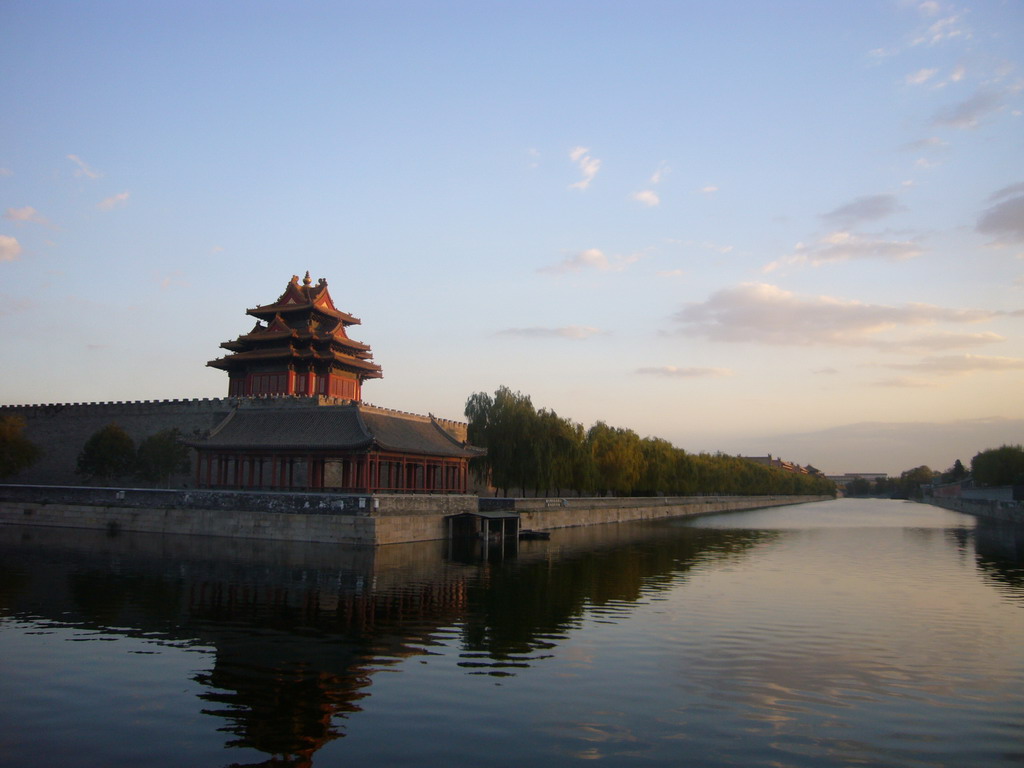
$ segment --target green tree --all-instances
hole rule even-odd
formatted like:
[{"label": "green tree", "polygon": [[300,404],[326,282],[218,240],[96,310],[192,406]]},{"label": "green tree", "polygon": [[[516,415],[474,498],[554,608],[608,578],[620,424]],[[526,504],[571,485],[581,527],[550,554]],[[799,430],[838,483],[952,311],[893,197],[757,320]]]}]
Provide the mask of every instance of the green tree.
[{"label": "green tree", "polygon": [[76,472],[90,480],[96,479],[106,481],[129,476],[134,469],[136,456],[134,443],[125,430],[115,423],[111,423],[94,433],[86,442],[78,457]]},{"label": "green tree", "polygon": [[950,468],[942,475],[942,481],[948,483],[956,482],[963,479],[969,474],[966,468],[958,458]]},{"label": "green tree", "polygon": [[587,435],[587,439],[595,467],[598,490],[625,495],[631,494],[640,478],[643,467],[643,456],[639,436],[631,430],[611,427],[600,421],[592,426]]},{"label": "green tree", "polygon": [[11,415],[2,415],[0,419],[0,478],[7,478],[29,467],[37,461],[41,454],[39,448],[24,436],[25,422],[22,417]]},{"label": "green tree", "polygon": [[1004,445],[995,449],[988,449],[980,452],[973,457],[971,464],[974,481],[980,486],[995,486],[1024,484],[1024,448],[1020,445]]},{"label": "green tree", "polygon": [[181,442],[179,429],[174,428],[153,434],[146,438],[138,447],[135,471],[139,477],[153,483],[159,483],[168,486],[173,475],[189,472],[190,466],[188,446]]},{"label": "green tree", "polygon": [[902,472],[898,484],[898,490],[895,495],[904,498],[922,498],[922,486],[927,485],[932,483],[937,474],[926,465],[922,465],[913,469]]}]

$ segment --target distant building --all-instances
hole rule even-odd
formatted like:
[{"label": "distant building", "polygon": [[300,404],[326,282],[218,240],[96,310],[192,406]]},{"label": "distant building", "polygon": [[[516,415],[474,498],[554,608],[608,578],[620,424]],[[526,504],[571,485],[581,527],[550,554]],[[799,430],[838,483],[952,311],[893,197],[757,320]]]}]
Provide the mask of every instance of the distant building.
[{"label": "distant building", "polygon": [[814,475],[823,475],[820,472],[812,467],[804,467],[798,464],[780,459],[769,454],[766,456],[745,456],[741,458],[754,463],[772,468],[799,474]]},{"label": "distant building", "polygon": [[888,475],[885,473],[847,473],[840,475],[827,475],[827,479],[832,480],[838,487],[844,487],[849,483],[855,480],[860,479],[865,480],[872,483],[879,479],[885,479]]}]

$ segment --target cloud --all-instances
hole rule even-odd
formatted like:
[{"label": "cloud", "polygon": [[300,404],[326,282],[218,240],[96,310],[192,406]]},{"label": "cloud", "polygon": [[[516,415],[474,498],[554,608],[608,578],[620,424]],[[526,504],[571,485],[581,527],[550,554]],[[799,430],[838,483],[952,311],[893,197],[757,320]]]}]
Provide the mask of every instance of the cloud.
[{"label": "cloud", "polygon": [[821,216],[821,218],[833,224],[846,227],[883,218],[905,209],[898,201],[895,195],[887,194],[880,194],[860,197]]},{"label": "cloud", "polygon": [[636,255],[624,257],[616,256],[610,259],[599,249],[588,249],[567,257],[557,265],[540,268],[538,272],[553,274],[559,274],[594,269],[600,271],[621,271],[640,258]]},{"label": "cloud", "polygon": [[969,129],[977,127],[983,118],[1003,107],[1003,94],[989,90],[981,90],[968,99],[957,104],[944,108],[936,113],[932,121],[932,125],[962,129]]},{"label": "cloud", "polygon": [[653,185],[659,184],[664,176],[670,172],[670,168],[666,165],[662,164],[650,177],[649,182]]},{"label": "cloud", "polygon": [[698,191],[704,194],[712,194],[717,193],[721,189],[717,186],[710,185],[703,187]]},{"label": "cloud", "polygon": [[210,248],[210,254],[214,254],[223,252],[225,250],[224,246],[216,245]]},{"label": "cloud", "polygon": [[1013,243],[1024,243],[1024,193],[1002,201],[986,210],[979,219],[975,228],[979,233],[996,237],[995,244],[1002,245]]},{"label": "cloud", "polygon": [[636,370],[636,374],[675,378],[725,377],[733,375],[733,371],[725,368],[709,367],[688,367],[682,368],[672,365],[659,367],[644,367]]},{"label": "cloud", "polygon": [[949,309],[925,304],[908,304],[900,306],[877,305],[825,296],[800,296],[770,284],[747,283],[718,291],[705,301],[688,305],[673,316],[680,334],[703,337],[713,341],[795,346],[829,345],[834,346],[868,346],[884,350],[894,348],[896,342],[879,338],[880,333],[906,327],[929,326],[938,323],[972,323],[988,320],[1000,313],[990,311]]},{"label": "cloud", "polygon": [[932,389],[941,386],[935,382],[905,377],[896,377],[876,381],[870,386],[886,388]]},{"label": "cloud", "polygon": [[540,327],[512,328],[499,331],[497,335],[531,338],[560,338],[576,340],[582,340],[592,336],[604,334],[600,329],[588,326],[578,326],[574,325],[554,328]]},{"label": "cloud", "polygon": [[123,192],[107,198],[97,204],[98,209],[106,211],[112,210],[125,204],[130,196],[130,192]]},{"label": "cloud", "polygon": [[672,270],[666,270],[658,271],[657,275],[661,277],[676,277],[683,276],[686,272],[682,269],[674,269]]},{"label": "cloud", "polygon": [[631,195],[632,199],[642,203],[650,207],[654,207],[660,205],[660,199],[656,192],[649,190],[644,190],[642,191],[636,192]]},{"label": "cloud", "polygon": [[75,177],[86,177],[92,179],[98,179],[102,174],[92,169],[80,158],[76,155],[70,154],[65,157],[76,164],[77,168],[75,171]]},{"label": "cloud", "polygon": [[915,363],[907,364],[894,364],[886,366],[895,369],[943,375],[951,375],[968,374],[980,372],[996,372],[1018,370],[1024,369],[1024,358],[1017,358],[963,354],[959,355],[931,356]]},{"label": "cloud", "polygon": [[47,224],[47,220],[32,206],[26,206],[21,208],[8,208],[4,216],[5,219],[21,223],[25,223],[30,222],[34,223]]},{"label": "cloud", "polygon": [[768,273],[785,266],[796,266],[807,264],[816,267],[827,263],[867,259],[879,259],[889,261],[900,261],[918,257],[924,250],[914,241],[879,240],[845,231],[836,231],[825,236],[816,243],[811,244],[797,243],[790,255],[766,265],[761,271]]},{"label": "cloud", "polygon": [[[912,45],[919,45],[923,44],[932,45],[958,38],[971,38],[971,32],[962,25],[962,15],[956,14],[936,21],[928,27],[925,33],[913,40]],[[929,9],[938,8],[933,4],[925,3]]]},{"label": "cloud", "polygon": [[938,70],[934,68],[929,69],[921,69],[916,72],[906,76],[905,83],[909,85],[920,85],[925,83],[937,74]]},{"label": "cloud", "polygon": [[22,249],[16,238],[4,235],[0,235],[0,262],[11,261],[16,260],[22,251]]},{"label": "cloud", "polygon": [[988,199],[989,203],[1003,198],[1019,194],[1024,193],[1024,182],[1021,182],[1004,187],[991,194]]},{"label": "cloud", "polygon": [[578,165],[583,177],[581,180],[569,185],[570,188],[581,189],[586,189],[599,171],[601,164],[601,160],[594,158],[589,155],[589,148],[577,147],[570,151],[570,159]]},{"label": "cloud", "polygon": [[902,149],[915,152],[922,151],[928,151],[941,150],[945,149],[949,146],[947,142],[938,137],[933,136],[920,139],[903,145]]},{"label": "cloud", "polygon": [[0,167],[0,177],[6,177],[13,176],[13,171],[5,167]]}]

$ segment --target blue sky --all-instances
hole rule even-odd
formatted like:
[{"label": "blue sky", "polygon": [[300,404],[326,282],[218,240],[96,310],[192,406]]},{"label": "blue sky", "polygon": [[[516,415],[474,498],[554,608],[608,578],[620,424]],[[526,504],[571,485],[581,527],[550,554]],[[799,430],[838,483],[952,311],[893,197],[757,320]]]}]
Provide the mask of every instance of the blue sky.
[{"label": "blue sky", "polygon": [[372,346],[385,378],[366,385],[364,398],[378,405],[460,419],[467,395],[506,385],[587,426],[599,419],[694,450],[779,456],[830,471],[900,471],[924,462],[939,470],[1002,442],[1024,442],[1024,6],[1017,2],[672,2],[76,3],[7,1],[0,4],[2,99],[0,114],[0,403],[22,403],[222,396],[227,377],[204,364],[252,324],[244,309],[275,299],[293,274],[327,278],[336,305],[364,320],[351,336]]}]

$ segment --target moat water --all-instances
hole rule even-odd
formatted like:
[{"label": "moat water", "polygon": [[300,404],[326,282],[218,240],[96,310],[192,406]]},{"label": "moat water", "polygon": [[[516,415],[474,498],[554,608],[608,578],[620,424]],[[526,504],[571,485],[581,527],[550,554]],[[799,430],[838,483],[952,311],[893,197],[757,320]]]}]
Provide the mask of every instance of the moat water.
[{"label": "moat water", "polygon": [[681,521],[601,526],[555,532],[549,541],[523,541],[518,552],[451,551],[441,542],[371,549],[0,526],[0,766],[489,766],[601,764],[608,766],[1021,766],[1024,757],[1024,532],[908,501],[841,500]]}]

